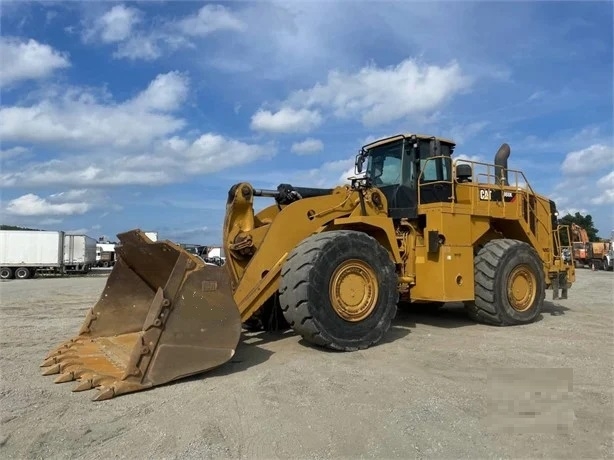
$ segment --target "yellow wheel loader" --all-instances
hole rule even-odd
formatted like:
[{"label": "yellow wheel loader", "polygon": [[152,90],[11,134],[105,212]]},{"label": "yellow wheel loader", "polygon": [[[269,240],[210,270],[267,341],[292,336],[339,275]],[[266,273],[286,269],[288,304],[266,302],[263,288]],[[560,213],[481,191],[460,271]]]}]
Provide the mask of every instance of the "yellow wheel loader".
[{"label": "yellow wheel loader", "polygon": [[[156,386],[220,366],[234,355],[243,327],[269,328],[286,325],[315,346],[344,351],[363,349],[378,343],[390,328],[400,302],[415,304],[464,303],[469,316],[479,322],[501,326],[532,323],[540,314],[547,289],[552,291],[554,299],[567,298],[567,290],[576,279],[573,262],[563,260],[560,232],[570,229],[559,225],[554,202],[535,193],[521,172],[507,169],[510,147],[503,143],[491,164],[452,159],[455,142],[432,136],[408,134],[378,140],[361,148],[356,157],[356,175],[349,184],[328,189],[295,187],[283,183],[275,190],[256,189],[249,183],[238,183],[229,190],[223,227],[224,267],[211,266],[170,241],[151,242],[139,229],[118,235],[117,260],[99,300],[89,311],[78,335],[50,352],[43,363],[44,375],[59,374],[54,382],[78,381],[73,391],[97,388],[96,401]],[[273,201],[257,213],[253,204],[263,196]]]}]

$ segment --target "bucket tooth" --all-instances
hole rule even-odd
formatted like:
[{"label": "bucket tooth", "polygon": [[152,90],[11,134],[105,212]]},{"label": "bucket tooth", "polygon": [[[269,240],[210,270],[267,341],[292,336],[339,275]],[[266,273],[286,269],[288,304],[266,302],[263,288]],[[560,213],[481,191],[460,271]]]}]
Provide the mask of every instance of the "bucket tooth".
[{"label": "bucket tooth", "polygon": [[99,394],[92,398],[92,401],[100,401],[107,400],[113,398],[115,394],[113,388],[111,387],[112,388],[107,388],[101,391],[100,392]]},{"label": "bucket tooth", "polygon": [[64,383],[72,381],[75,379],[74,373],[72,372],[66,372],[68,373],[64,373],[57,377],[54,381],[54,383]]},{"label": "bucket tooth", "polygon": [[42,375],[45,376],[56,374],[58,374],[60,371],[60,366],[59,364],[55,364],[44,371]]},{"label": "bucket tooth", "polygon": [[57,358],[55,357],[51,357],[46,359],[45,359],[43,363],[39,366],[42,367],[47,367],[52,366],[52,365],[57,363]]},{"label": "bucket tooth", "polygon": [[79,382],[72,390],[74,392],[79,392],[89,390],[93,388],[93,384],[91,380],[90,379],[86,379]]},{"label": "bucket tooth", "polygon": [[78,339],[77,338],[73,338],[52,349],[45,357],[45,359],[64,353],[66,350],[71,348]]}]

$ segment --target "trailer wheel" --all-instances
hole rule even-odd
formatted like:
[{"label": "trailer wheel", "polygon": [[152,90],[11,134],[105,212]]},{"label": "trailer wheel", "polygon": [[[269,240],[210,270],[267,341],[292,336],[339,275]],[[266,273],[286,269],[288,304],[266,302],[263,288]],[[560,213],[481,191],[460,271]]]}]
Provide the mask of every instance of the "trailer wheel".
[{"label": "trailer wheel", "polygon": [[379,342],[388,330],[397,311],[398,293],[395,266],[388,253],[375,239],[363,232],[346,230],[319,233],[307,238],[290,253],[283,268],[279,292],[280,305],[285,318],[296,333],[312,344],[340,351],[351,351],[367,348]]},{"label": "trailer wheel", "polygon": [[7,267],[4,267],[0,268],[0,279],[12,279],[13,277],[13,271],[11,268]]},{"label": "trailer wheel", "polygon": [[31,273],[29,269],[25,267],[20,267],[15,270],[15,278],[20,279],[26,279],[30,278]]},{"label": "trailer wheel", "polygon": [[465,308],[472,319],[479,322],[499,326],[505,326],[531,323],[538,317],[541,311],[545,297],[545,282],[542,264],[538,255],[530,245],[520,241],[509,239],[496,239],[486,244],[479,252],[475,260],[475,301],[465,303]]}]

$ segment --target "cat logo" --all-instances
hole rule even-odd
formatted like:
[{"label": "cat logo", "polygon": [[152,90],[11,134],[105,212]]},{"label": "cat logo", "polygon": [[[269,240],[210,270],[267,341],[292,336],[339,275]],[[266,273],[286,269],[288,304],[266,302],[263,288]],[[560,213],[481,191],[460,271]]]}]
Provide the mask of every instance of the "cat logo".
[{"label": "cat logo", "polygon": [[[501,190],[485,189],[479,189],[479,199],[482,201],[501,201]],[[503,194],[503,200],[506,202],[510,202],[514,201],[515,197],[515,193],[506,190]]]}]

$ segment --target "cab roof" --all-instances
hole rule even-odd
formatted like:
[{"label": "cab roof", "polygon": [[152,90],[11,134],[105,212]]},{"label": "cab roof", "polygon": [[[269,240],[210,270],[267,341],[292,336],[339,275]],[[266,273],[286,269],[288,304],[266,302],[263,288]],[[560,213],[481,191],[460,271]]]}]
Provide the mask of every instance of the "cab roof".
[{"label": "cab roof", "polygon": [[392,142],[405,138],[408,138],[414,135],[419,139],[428,140],[434,137],[438,139],[442,143],[450,144],[452,146],[456,146],[455,142],[449,139],[444,138],[437,136],[421,134],[413,133],[409,133],[405,134],[400,134],[385,138],[384,137],[362,147],[366,150],[369,149]]}]

